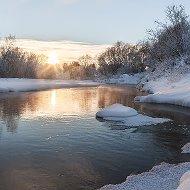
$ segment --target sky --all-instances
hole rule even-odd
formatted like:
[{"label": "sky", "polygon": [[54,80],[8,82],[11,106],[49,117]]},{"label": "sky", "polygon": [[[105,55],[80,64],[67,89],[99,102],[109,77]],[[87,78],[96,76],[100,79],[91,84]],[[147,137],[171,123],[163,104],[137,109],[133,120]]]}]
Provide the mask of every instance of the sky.
[{"label": "sky", "polygon": [[111,44],[121,40],[122,41],[130,43],[135,43],[141,40],[143,40],[146,35],[146,29],[155,28],[154,20],[164,21],[165,17],[164,11],[166,6],[175,4],[177,5],[182,4],[186,7],[186,12],[190,15],[190,0],[0,0],[0,36],[3,37],[10,34],[14,35],[18,38],[41,40],[66,40],[84,42],[88,42],[96,44]]}]

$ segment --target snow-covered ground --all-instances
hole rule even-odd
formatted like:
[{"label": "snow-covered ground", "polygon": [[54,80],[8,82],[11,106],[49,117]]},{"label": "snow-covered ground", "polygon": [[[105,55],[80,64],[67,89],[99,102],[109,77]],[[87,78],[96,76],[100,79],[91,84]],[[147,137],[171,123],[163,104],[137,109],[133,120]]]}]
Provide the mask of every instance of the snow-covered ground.
[{"label": "snow-covered ground", "polygon": [[132,75],[125,74],[113,76],[112,78],[102,80],[98,80],[98,82],[101,82],[109,84],[125,84],[132,85],[136,85],[140,82],[140,78],[141,79],[143,75],[141,73],[139,74],[140,73]]},{"label": "snow-covered ground", "polygon": [[179,184],[179,188],[178,186],[177,190],[189,190],[190,188],[190,171],[186,172],[181,178]]},{"label": "snow-covered ground", "polygon": [[155,118],[140,114],[134,109],[126,106],[124,106],[121,104],[114,104],[112,105],[107,107],[103,109],[96,113],[96,116],[101,118],[107,121],[116,121],[118,125],[123,125],[129,127],[133,127],[149,125],[157,124],[171,121],[169,119],[161,118]]},{"label": "snow-covered ground", "polygon": [[151,73],[145,77],[143,86],[143,90],[146,91],[153,93],[149,95],[145,96],[136,97],[135,100],[141,102],[160,103],[169,104],[173,104],[181,106],[190,107],[190,66],[185,64],[183,61],[179,61],[175,66],[168,66],[168,68],[160,68],[162,65],[155,72]]},{"label": "snow-covered ground", "polygon": [[190,153],[190,143],[185,144],[181,149],[183,154],[184,152],[185,154],[188,153]]},{"label": "snow-covered ground", "polygon": [[10,92],[29,91],[44,90],[48,89],[61,88],[66,88],[85,87],[89,87],[96,86],[100,85],[100,83],[94,82],[88,80],[84,81],[72,80],[51,80],[33,79],[27,79],[9,78],[0,78],[0,92]]},{"label": "snow-covered ground", "polygon": [[[180,184],[180,179],[186,172],[190,171],[190,162],[189,162],[178,164],[176,165],[164,163],[160,165],[154,167],[148,172],[143,173],[138,175],[134,175],[127,177],[126,181],[123,183],[116,185],[107,185],[101,188],[101,190],[177,190],[189,190],[190,188],[189,183],[188,184],[188,188],[184,188],[186,187],[178,184]],[[183,181],[184,180],[181,180],[181,185]],[[186,181],[189,182],[188,180]]]}]

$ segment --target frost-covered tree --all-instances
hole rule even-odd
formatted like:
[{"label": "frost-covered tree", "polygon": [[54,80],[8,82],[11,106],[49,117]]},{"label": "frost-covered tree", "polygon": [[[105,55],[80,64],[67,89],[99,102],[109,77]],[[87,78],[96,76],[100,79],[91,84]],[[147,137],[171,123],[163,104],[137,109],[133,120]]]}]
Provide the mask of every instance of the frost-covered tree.
[{"label": "frost-covered tree", "polygon": [[37,69],[40,62],[40,56],[38,56],[34,54],[25,52],[20,48],[15,46],[15,37],[13,36],[8,36],[10,37],[6,37],[4,42],[1,46],[0,51],[0,76],[3,77],[10,77],[29,78],[36,78],[37,73]]},{"label": "frost-covered tree", "polygon": [[144,57],[145,57],[143,52],[142,45],[134,45],[126,44],[122,42],[117,42],[115,45],[109,48],[98,57],[98,63],[99,67],[98,70],[102,75],[106,75],[107,76],[122,73],[135,73],[140,72],[144,70],[144,64],[143,66],[144,61]]},{"label": "frost-covered tree", "polygon": [[86,79],[91,78],[91,79],[95,77],[96,73],[96,67],[95,62],[96,62],[95,58],[94,58],[91,56],[87,54],[83,56],[81,56],[78,60],[79,65],[80,63],[80,67],[82,75],[81,78]]},{"label": "frost-covered tree", "polygon": [[175,6],[171,6],[167,7],[166,14],[167,22],[165,23],[157,22],[158,26],[155,30],[150,30],[148,31],[149,37],[148,36],[149,50],[149,61],[162,62],[167,59],[175,58],[183,56],[190,53],[190,25],[188,17],[183,6],[182,5],[178,6],[173,5]]}]

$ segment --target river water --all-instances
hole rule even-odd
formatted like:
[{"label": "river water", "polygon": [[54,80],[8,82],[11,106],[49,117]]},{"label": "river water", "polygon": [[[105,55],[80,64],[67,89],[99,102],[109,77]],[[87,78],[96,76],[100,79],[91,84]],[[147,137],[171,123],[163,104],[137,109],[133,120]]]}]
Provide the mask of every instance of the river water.
[{"label": "river water", "polygon": [[[189,155],[181,155],[180,150],[181,146],[190,140],[190,109],[183,108],[175,106],[150,104],[144,104],[134,103],[134,97],[142,94],[133,87],[119,86],[103,86],[105,87],[66,89],[62,89],[36,92],[0,94],[0,190],[87,190],[96,189],[106,184],[113,183],[120,183],[124,181],[129,174],[136,174],[151,169],[153,166],[162,162],[176,163],[190,160]],[[152,126],[142,126],[134,128],[120,127],[96,120],[95,115],[98,110],[114,103],[121,103],[134,108],[141,112],[151,116],[171,118],[173,122]]]}]

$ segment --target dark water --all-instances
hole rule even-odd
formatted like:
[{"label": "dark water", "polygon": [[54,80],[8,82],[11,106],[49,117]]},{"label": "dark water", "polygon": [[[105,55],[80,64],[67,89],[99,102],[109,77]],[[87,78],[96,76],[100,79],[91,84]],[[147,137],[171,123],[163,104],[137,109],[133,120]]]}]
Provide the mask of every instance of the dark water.
[{"label": "dark water", "polygon": [[[37,92],[0,94],[0,190],[87,190],[96,189],[108,183],[119,183],[125,180],[128,175],[134,174],[148,170],[153,166],[162,162],[176,163],[190,160],[190,156],[180,154],[180,147],[190,140],[190,109],[187,109],[174,106],[149,104],[135,104],[133,100],[135,96],[140,94],[136,89],[129,87],[117,87],[111,87],[65,89]],[[128,129],[111,127],[108,123],[100,122],[95,119],[95,114],[99,109],[114,103],[121,103],[133,107],[146,114],[159,117],[167,117],[175,120],[170,123],[161,125]]]}]

